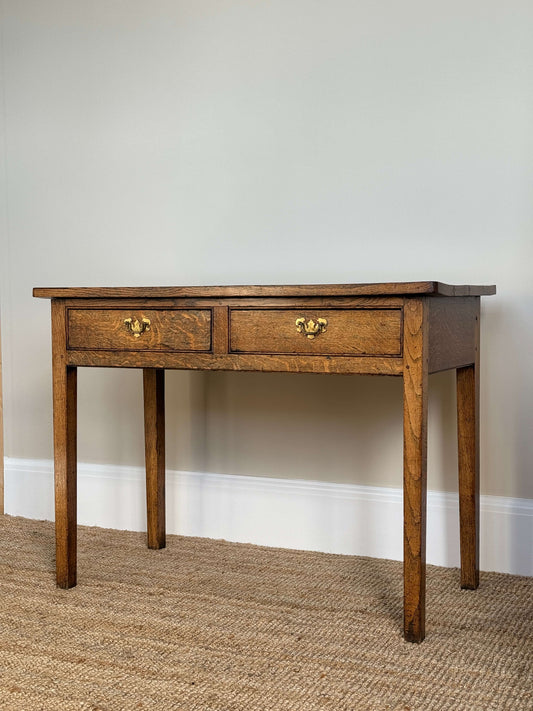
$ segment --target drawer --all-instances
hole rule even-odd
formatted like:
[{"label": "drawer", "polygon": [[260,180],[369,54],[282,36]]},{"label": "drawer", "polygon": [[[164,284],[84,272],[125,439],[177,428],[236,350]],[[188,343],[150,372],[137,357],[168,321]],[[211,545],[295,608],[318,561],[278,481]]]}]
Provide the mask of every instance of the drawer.
[{"label": "drawer", "polygon": [[230,309],[230,353],[253,353],[355,356],[360,355],[401,356],[402,309],[340,309],[277,309],[273,310],[245,309]]},{"label": "drawer", "polygon": [[68,330],[67,341],[69,349],[155,351],[209,351],[211,347],[211,309],[200,310],[186,309],[174,310],[152,309],[81,309],[73,308],[68,310],[67,325]]}]

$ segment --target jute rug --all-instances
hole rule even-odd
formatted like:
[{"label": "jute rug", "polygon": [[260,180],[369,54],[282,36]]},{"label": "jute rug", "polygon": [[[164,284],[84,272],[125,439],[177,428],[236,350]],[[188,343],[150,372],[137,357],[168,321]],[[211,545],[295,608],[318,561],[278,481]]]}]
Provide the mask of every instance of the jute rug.
[{"label": "jute rug", "polygon": [[212,540],[170,536],[165,551],[147,551],[143,534],[91,528],[79,528],[79,586],[66,592],[55,588],[53,524],[0,516],[0,707],[2,711],[67,710],[292,711],[389,709],[400,711],[437,709],[446,710],[533,709],[532,667],[533,647],[533,579],[483,573],[479,591],[460,591],[457,570],[428,567],[427,640],[419,646],[403,642],[401,634],[402,565],[397,562],[258,547]]}]

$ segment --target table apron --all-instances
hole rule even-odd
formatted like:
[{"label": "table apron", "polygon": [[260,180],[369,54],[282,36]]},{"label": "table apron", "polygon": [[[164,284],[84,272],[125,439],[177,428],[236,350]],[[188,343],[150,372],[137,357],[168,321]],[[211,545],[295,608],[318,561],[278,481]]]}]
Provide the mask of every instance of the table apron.
[{"label": "table apron", "polygon": [[382,356],[378,357],[358,356],[302,356],[269,354],[257,355],[239,354],[185,353],[144,351],[68,350],[66,354],[67,365],[81,367],[157,368],[166,369],[281,372],[289,372],[333,374],[362,374],[402,376],[403,362],[401,357]]}]

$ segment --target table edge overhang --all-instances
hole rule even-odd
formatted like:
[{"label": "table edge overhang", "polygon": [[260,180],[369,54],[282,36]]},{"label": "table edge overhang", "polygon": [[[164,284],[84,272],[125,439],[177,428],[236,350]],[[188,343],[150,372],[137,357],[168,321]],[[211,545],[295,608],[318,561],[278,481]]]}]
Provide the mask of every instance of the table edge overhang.
[{"label": "table edge overhang", "polygon": [[127,287],[39,287],[33,288],[33,296],[37,298],[188,298],[294,297],[383,296],[481,296],[496,294],[496,285],[452,285],[435,281],[418,281],[416,282],[402,282],[343,284],[289,285],[187,286]]}]

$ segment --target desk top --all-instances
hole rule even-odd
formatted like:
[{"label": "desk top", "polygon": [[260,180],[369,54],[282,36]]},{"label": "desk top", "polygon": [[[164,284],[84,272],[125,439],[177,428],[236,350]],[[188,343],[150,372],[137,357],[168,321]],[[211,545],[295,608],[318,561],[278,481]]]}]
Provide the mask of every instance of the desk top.
[{"label": "desk top", "polygon": [[434,281],[417,281],[415,282],[398,282],[351,284],[281,285],[255,286],[172,286],[149,287],[92,287],[34,288],[32,296],[40,298],[169,298],[192,297],[271,297],[342,296],[346,297],[359,296],[407,296],[411,295],[470,296],[492,295],[496,293],[496,285],[451,285]]}]

